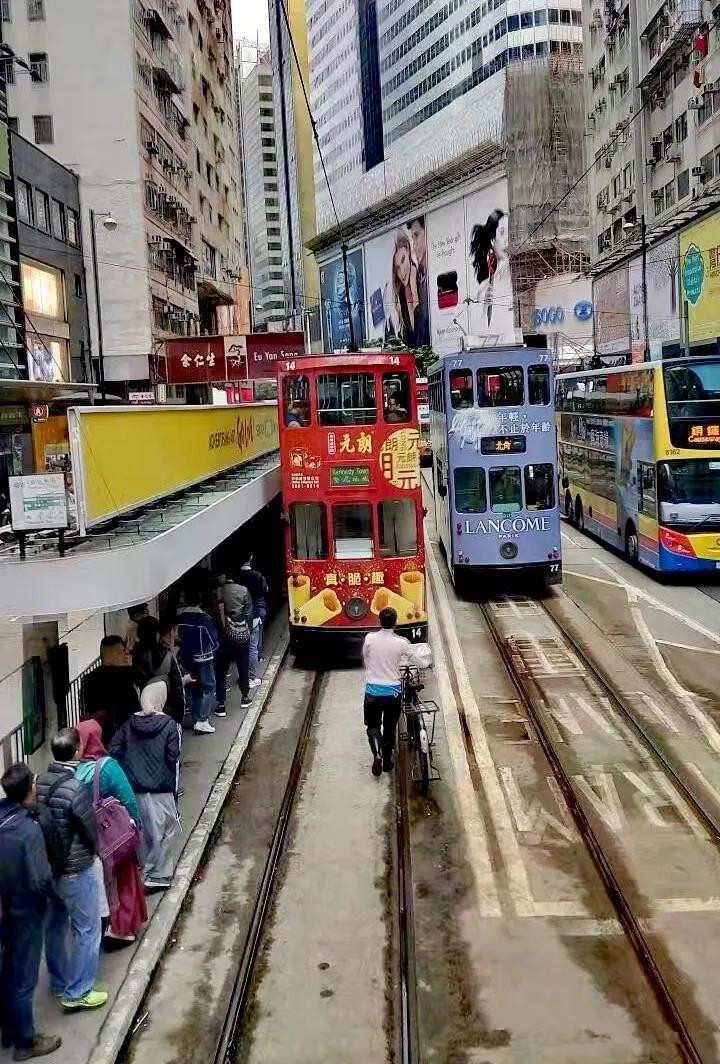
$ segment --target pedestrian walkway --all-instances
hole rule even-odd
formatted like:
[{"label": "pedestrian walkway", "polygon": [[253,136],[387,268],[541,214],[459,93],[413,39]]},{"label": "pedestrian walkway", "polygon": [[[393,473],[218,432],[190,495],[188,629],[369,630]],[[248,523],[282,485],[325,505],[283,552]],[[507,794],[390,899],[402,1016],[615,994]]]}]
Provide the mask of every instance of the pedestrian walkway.
[{"label": "pedestrian walkway", "polygon": [[[64,1014],[49,990],[46,972],[43,965],[35,997],[35,1018],[38,1031],[59,1034],[63,1040],[62,1047],[48,1059],[55,1064],[85,1064],[91,1060],[114,1059],[97,1052],[98,1042],[110,1043],[106,1028],[117,1029],[118,1011],[116,1004],[127,1005],[130,991],[138,986],[136,971],[130,988],[127,978],[133,960],[147,938],[164,935],[163,904],[173,901],[168,894],[148,897],[149,921],[143,934],[133,946],[115,953],[101,955],[99,986],[109,991],[110,997],[107,1007],[93,1012]],[[212,718],[216,734],[197,735],[187,728],[183,736],[180,809],[184,836],[184,848],[177,866],[186,865],[188,852],[198,844],[193,835],[246,718],[253,717],[266,698],[286,640],[285,618],[282,614],[267,626],[265,659],[260,666],[260,674],[266,681],[254,693],[253,707],[240,709],[240,693],[236,684],[228,690],[227,718]],[[11,1059],[11,1051],[0,1050],[0,1063]]]}]

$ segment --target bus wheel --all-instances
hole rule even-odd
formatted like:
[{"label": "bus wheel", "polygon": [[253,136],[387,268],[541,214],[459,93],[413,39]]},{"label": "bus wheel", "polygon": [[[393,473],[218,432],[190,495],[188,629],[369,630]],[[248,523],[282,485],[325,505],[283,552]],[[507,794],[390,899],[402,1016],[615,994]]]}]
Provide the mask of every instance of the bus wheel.
[{"label": "bus wheel", "polygon": [[572,522],[574,519],[573,507],[572,502],[572,497],[569,491],[566,491],[564,505],[565,517]]},{"label": "bus wheel", "polygon": [[574,522],[579,531],[584,531],[584,512],[581,498],[579,495],[576,499],[574,513],[575,520]]},{"label": "bus wheel", "polygon": [[628,523],[625,536],[625,553],[628,560],[631,564],[636,565],[639,559],[639,544],[637,531],[632,523]]}]

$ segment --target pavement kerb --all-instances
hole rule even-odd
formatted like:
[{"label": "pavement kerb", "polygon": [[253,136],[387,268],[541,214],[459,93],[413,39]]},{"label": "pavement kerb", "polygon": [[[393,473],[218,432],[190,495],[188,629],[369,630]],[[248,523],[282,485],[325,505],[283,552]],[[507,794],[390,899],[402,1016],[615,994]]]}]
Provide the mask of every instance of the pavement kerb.
[{"label": "pavement kerb", "polygon": [[171,889],[163,896],[144,934],[99,1034],[96,1045],[86,1064],[114,1064],[125,1040],[169,939],[186,897],[192,887],[193,879],[221,812],[256,725],[271,694],[288,647],[288,636],[284,635],[269,662],[256,697],[241,726],[225,761],[216,778],[206,804],[184,847],[176,869]]},{"label": "pavement kerb", "polygon": [[720,800],[717,793],[704,777],[687,764],[673,747],[671,739],[659,732],[657,722],[649,713],[643,694],[651,698],[660,706],[666,701],[671,705],[679,705],[678,700],[662,691],[639,673],[633,664],[627,660],[598,627],[570,598],[564,590],[553,587],[545,604],[550,614],[571,639],[578,644],[600,678],[618,702],[625,706],[656,745],[679,780],[715,825],[720,826]]}]

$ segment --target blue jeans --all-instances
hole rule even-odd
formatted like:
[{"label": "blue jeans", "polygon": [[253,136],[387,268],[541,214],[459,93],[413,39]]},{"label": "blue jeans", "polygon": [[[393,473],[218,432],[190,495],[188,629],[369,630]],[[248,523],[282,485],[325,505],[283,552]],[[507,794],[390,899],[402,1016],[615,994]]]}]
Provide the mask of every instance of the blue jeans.
[{"label": "blue jeans", "polygon": [[[93,989],[97,977],[101,939],[101,924],[97,878],[95,868],[91,867],[81,872],[63,875],[55,880],[55,892],[51,898],[47,914],[45,929],[46,958],[52,992],[71,1000],[78,1000]],[[72,941],[68,950],[67,936],[68,922],[71,930]]]},{"label": "blue jeans", "polygon": [[260,618],[251,631],[249,654],[249,679],[256,679],[262,639],[263,623]]},{"label": "blue jeans", "polygon": [[1,923],[2,953],[2,967],[0,977],[0,1022],[3,1045],[23,1049],[31,1047],[35,1036],[32,1005],[34,992],[37,985],[43,938],[43,909],[29,910],[24,916],[6,916]]},{"label": "blue jeans", "polygon": [[215,703],[216,683],[214,661],[194,663],[191,672],[196,681],[188,685],[187,690],[189,694],[190,708],[193,724],[203,721],[207,721]]}]

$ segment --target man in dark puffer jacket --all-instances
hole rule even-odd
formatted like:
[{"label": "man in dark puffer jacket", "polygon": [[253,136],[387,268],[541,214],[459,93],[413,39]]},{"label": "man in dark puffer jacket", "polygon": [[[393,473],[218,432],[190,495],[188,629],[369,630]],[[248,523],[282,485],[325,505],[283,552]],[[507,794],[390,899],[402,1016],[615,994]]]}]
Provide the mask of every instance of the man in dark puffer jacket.
[{"label": "man in dark puffer jacket", "polygon": [[[94,865],[98,842],[97,821],[88,789],[73,774],[82,754],[80,735],[73,727],[60,731],[51,742],[54,759],[36,781],[37,803],[49,807],[57,832],[64,844],[66,855],[64,871],[54,879],[55,893],[51,899],[46,928],[46,957],[52,992],[59,997],[65,1010],[97,1008],[107,1004],[108,994],[93,989],[98,970],[101,928],[98,874]],[[65,942],[68,920],[72,931],[72,945],[68,952]]]}]

